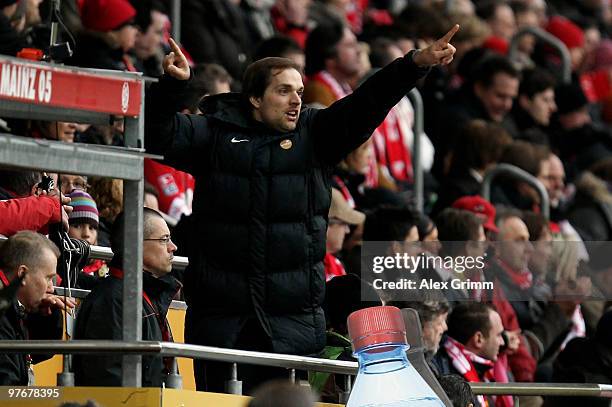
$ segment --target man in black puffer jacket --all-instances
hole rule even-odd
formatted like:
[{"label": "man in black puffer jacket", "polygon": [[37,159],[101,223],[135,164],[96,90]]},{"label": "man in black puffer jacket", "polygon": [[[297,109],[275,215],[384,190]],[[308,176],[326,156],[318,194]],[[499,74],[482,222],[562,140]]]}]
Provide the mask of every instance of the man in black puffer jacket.
[{"label": "man in black puffer jacket", "polygon": [[[206,98],[201,107],[203,115],[178,115],[176,107],[191,75],[188,63],[175,43],[171,42],[173,52],[164,59],[165,75],[147,92],[146,130],[147,151],[164,155],[167,164],[195,175],[197,182],[194,196],[192,244],[188,247],[189,265],[184,275],[185,294],[188,307],[185,325],[186,342],[204,345],[303,355],[315,355],[325,346],[325,319],[321,308],[325,284],[323,263],[328,213],[331,197],[331,169],[350,152],[365,142],[391,109],[433,65],[450,63],[456,49],[448,43],[459,27],[455,26],[442,38],[429,47],[398,59],[377,73],[347,97],[322,110],[308,109],[300,111],[303,82],[297,67],[289,59],[265,58],[250,65],[245,74],[242,94],[224,94]],[[194,365],[198,390],[221,391],[228,372],[223,365],[195,361]],[[269,378],[258,370],[252,379],[242,366],[239,371],[246,391],[258,381]]]}]

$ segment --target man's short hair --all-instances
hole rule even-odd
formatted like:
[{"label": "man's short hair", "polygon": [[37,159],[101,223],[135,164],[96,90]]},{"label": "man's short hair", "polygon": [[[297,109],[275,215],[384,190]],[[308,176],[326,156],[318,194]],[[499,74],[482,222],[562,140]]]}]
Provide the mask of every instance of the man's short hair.
[{"label": "man's short hair", "polygon": [[[125,243],[123,230],[125,223],[125,213],[121,212],[115,220],[112,227],[110,239],[111,247],[114,255],[112,260],[113,264],[120,266],[122,261],[125,247]],[[151,208],[143,207],[143,238],[146,239],[151,237],[152,231],[152,227],[151,220],[154,218],[159,218],[163,219],[163,216],[157,211]]]},{"label": "man's short hair", "polygon": [[518,167],[529,173],[535,177],[540,173],[540,169],[542,162],[549,158],[550,150],[547,146],[534,144],[526,141],[516,140],[506,147],[499,162],[510,164]]},{"label": "man's short hair", "polygon": [[554,89],[556,85],[555,78],[545,70],[536,68],[523,71],[522,74],[522,79],[519,88],[519,95],[524,95],[531,99],[536,95],[549,89]]},{"label": "man's short hair", "polygon": [[9,237],[0,248],[0,267],[7,275],[13,275],[21,265],[25,265],[31,270],[35,271],[41,266],[42,260],[41,255],[45,249],[49,250],[58,258],[60,253],[56,245],[41,234],[31,231],[21,231]]},{"label": "man's short hair", "polygon": [[41,172],[37,171],[7,170],[3,169],[0,172],[0,187],[7,189],[13,192],[19,197],[23,197],[31,195],[32,187],[40,182],[42,178]]},{"label": "man's short hair", "polygon": [[271,82],[273,76],[287,69],[294,69],[300,73],[300,67],[290,59],[277,57],[268,57],[254,62],[247,67],[243,79],[243,95],[245,96],[247,104],[250,106],[249,97],[262,97],[266,89]]},{"label": "man's short hair", "polygon": [[479,228],[482,226],[483,222],[477,215],[467,210],[451,208],[446,208],[440,213],[436,219],[436,225],[438,229],[438,239],[443,242],[459,242],[474,241],[478,240],[479,234]]},{"label": "man's short hair", "polygon": [[491,54],[483,58],[472,71],[470,77],[472,83],[481,83],[486,88],[493,86],[494,79],[497,74],[502,73],[507,75],[513,78],[520,79],[520,72],[512,63],[508,58],[501,56]]},{"label": "man's short hair", "polygon": [[413,226],[416,226],[418,219],[418,213],[407,207],[394,207],[384,206],[378,208],[366,217],[363,238],[366,241],[398,241],[402,242]]},{"label": "man's short hair", "polygon": [[253,399],[249,402],[248,407],[282,407],[286,406],[301,407],[314,407],[315,399],[313,394],[308,388],[300,386],[296,386],[286,381],[277,380],[265,383],[255,391]]},{"label": "man's short hair", "polygon": [[455,152],[452,165],[454,171],[458,171],[470,169],[481,169],[485,168],[490,164],[498,162],[501,157],[505,147],[512,143],[512,138],[508,132],[497,123],[488,122],[480,119],[469,120],[461,129],[456,140]]},{"label": "man's short hair", "polygon": [[345,27],[341,22],[333,23],[319,25],[309,34],[306,41],[305,50],[306,63],[305,70],[306,75],[311,75],[325,69],[325,63],[327,59],[337,55],[337,45],[342,39]]},{"label": "man's short hair", "polygon": [[256,50],[253,58],[255,61],[269,57],[285,57],[290,54],[303,54],[304,52],[295,40],[290,37],[282,35],[276,35],[259,43]]},{"label": "man's short hair", "polygon": [[473,403],[474,397],[473,391],[467,381],[462,377],[456,374],[449,374],[447,375],[443,375],[439,378],[439,382],[454,407],[466,407],[471,403]]},{"label": "man's short hair", "polygon": [[448,330],[447,331],[448,335],[462,344],[466,344],[473,335],[480,331],[487,338],[491,329],[490,314],[493,309],[487,304],[479,302],[470,302],[468,303],[461,303],[454,308],[450,314],[447,321]]}]

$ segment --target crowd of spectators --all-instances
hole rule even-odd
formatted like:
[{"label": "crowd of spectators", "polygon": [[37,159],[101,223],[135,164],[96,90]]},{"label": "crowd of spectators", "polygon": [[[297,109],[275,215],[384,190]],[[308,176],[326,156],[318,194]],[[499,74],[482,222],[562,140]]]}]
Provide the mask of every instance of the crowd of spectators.
[{"label": "crowd of spectators", "polygon": [[[417,86],[424,101],[424,134],[414,133],[415,107],[407,96],[394,106],[369,140],[346,156],[328,177],[332,190],[325,259],[327,336],[326,357],[351,358],[344,323],[349,312],[378,302],[363,302],[358,294],[368,290],[383,303],[416,309],[421,319],[426,350],[433,370],[439,375],[458,374],[468,381],[571,382],[612,383],[612,349],[611,326],[612,262],[605,257],[606,244],[592,244],[612,240],[612,38],[612,7],[604,0],[456,0],[452,1],[282,0],[257,2],[249,0],[182,0],[181,48],[191,65],[191,78],[181,95],[177,113],[200,114],[207,96],[241,90],[244,71],[251,62],[264,57],[288,57],[304,74],[303,104],[316,108],[327,107],[351,93],[378,70],[415,48],[425,48],[457,22],[461,27],[451,42],[457,50],[452,64],[433,66]],[[17,232],[27,230],[47,234],[52,226],[62,222],[70,237],[110,247],[123,200],[122,181],[79,175],[0,170],[0,235],[21,237],[27,243],[35,238]],[[170,50],[169,3],[163,0],[62,0],[61,17],[70,35],[62,34],[76,52],[63,63],[76,66],[138,72],[157,77],[163,73],[162,59]],[[490,296],[477,290],[449,290],[446,297],[415,303],[374,291],[361,277],[361,249],[364,241],[385,241],[389,253],[399,253],[415,241],[428,255],[475,256],[487,252],[487,243],[503,242],[471,279],[495,282],[496,292]],[[147,158],[145,162],[145,205],[162,213],[174,236],[173,253],[186,255],[194,245],[193,197],[197,187],[194,175]],[[47,49],[49,0],[0,0],[0,53],[15,56],[25,47]],[[1,131],[42,140],[123,146],[123,118],[118,116],[109,125],[2,119]],[[539,180],[549,196],[547,201],[526,181],[505,177],[496,178],[488,200],[480,196],[486,172],[500,163],[512,164]],[[555,50],[532,34],[515,36],[525,28],[536,28],[557,38],[569,50],[571,76],[564,78],[562,60]],[[90,290],[110,275],[110,265],[96,259],[83,267],[79,285]],[[420,137],[420,164],[424,173],[424,211],[415,210],[414,137]],[[327,375],[310,380],[332,402],[339,396]],[[575,405],[576,399],[521,399],[521,404],[554,406]],[[513,406],[511,397],[473,399],[475,405]],[[4,276],[18,275],[19,265],[3,257]],[[432,270],[436,280],[447,281],[454,270]],[[47,175],[54,179],[58,188],[47,188]],[[29,267],[30,257],[18,261]]]}]

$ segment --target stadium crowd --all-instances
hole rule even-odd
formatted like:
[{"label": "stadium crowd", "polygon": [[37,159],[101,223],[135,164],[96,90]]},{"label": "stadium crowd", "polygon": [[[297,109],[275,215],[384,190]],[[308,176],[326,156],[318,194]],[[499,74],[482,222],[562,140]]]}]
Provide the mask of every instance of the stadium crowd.
[{"label": "stadium crowd", "polygon": [[[186,342],[206,345],[344,359],[352,359],[345,320],[350,312],[379,303],[417,309],[423,329],[423,342],[432,371],[453,389],[461,387],[446,375],[455,374],[470,382],[551,382],[612,384],[612,267],[607,243],[612,236],[612,6],[604,0],[267,0],[182,0],[180,45],[170,39],[169,4],[163,0],[62,0],[62,41],[69,41],[75,54],[61,62],[74,66],[138,72],[161,79],[147,90],[145,144],[147,151],[165,155],[166,162],[145,159],[144,287],[143,316],[143,339],[173,340],[165,315],[172,297],[187,300]],[[58,309],[75,305],[52,295],[52,287],[68,277],[51,273],[59,255],[54,245],[41,242],[40,236],[63,224],[70,237],[111,248],[119,256],[110,263],[94,259],[83,265],[77,286],[93,290],[77,316],[75,338],[120,339],[120,314],[122,181],[78,175],[0,169],[0,234],[9,238],[0,252],[0,278],[5,289],[13,287],[17,298],[0,319],[0,339],[57,337]],[[417,301],[374,289],[362,271],[362,245],[383,241],[388,255],[419,247],[423,253],[453,257],[487,255],[485,267],[463,277],[496,283],[493,291],[455,289]],[[0,0],[0,55],[23,56],[22,48],[48,48],[50,0]],[[1,132],[40,139],[123,146],[123,118],[117,115],[109,125],[0,119]],[[75,361],[77,383],[120,386],[120,360],[83,357]],[[0,384],[32,384],[28,368],[37,355],[0,355]],[[198,390],[222,391],[229,370],[225,363],[194,363]],[[488,200],[481,195],[486,172],[502,163],[514,165],[542,183],[547,200],[527,181],[503,175],[493,182]],[[605,399],[520,397],[521,406],[610,405]],[[332,376],[313,375],[309,380],[323,401],[337,402],[343,385]],[[152,358],[143,364],[143,384],[160,386],[173,361]],[[423,211],[415,209],[414,137],[420,138],[420,165],[424,175]],[[244,368],[245,391],[285,373],[278,369]],[[558,39],[568,51],[571,73],[568,81],[558,52],[527,29],[538,29]],[[406,93],[415,86],[423,98],[424,134],[414,134],[415,106]],[[515,406],[512,396],[472,398],[475,406]],[[169,270],[173,254],[188,256],[191,264],[184,274]],[[456,270],[418,270],[444,283]],[[50,176],[58,188],[46,188]],[[366,292],[378,301],[363,301]]]}]

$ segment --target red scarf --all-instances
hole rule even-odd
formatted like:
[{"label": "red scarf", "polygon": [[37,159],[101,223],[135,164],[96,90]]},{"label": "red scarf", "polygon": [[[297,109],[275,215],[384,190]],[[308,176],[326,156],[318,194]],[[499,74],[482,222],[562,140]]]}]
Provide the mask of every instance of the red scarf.
[{"label": "red scarf", "polygon": [[[84,267],[83,266],[82,272],[89,275],[94,275],[98,277],[106,277],[108,270],[108,266],[107,268],[104,260],[96,259]],[[102,273],[99,271],[102,270]]]},{"label": "red scarf", "polygon": [[377,162],[381,165],[387,168],[391,176],[396,180],[409,183],[413,182],[413,169],[409,144],[409,137],[412,130],[410,125],[407,121],[408,116],[414,117],[414,112],[406,107],[402,101],[392,108],[383,122],[373,133],[373,144]]},{"label": "red scarf", "polygon": [[342,84],[335,79],[328,71],[322,70],[315,74],[311,79],[319,82],[325,86],[334,96],[335,99],[338,100],[352,93],[352,89],[346,84]]},{"label": "red scarf", "polygon": [[344,182],[339,176],[335,175],[332,178],[337,185],[343,197],[346,201],[349,206],[353,209],[355,209],[356,205],[351,193],[348,188]]},{"label": "red scarf", "polygon": [[6,289],[10,284],[9,280],[8,279],[4,273],[3,270],[0,269],[0,280]]},{"label": "red scarf", "polygon": [[513,282],[515,284],[522,290],[525,290],[531,288],[533,281],[533,277],[532,273],[528,270],[516,271],[512,268],[509,265],[499,258],[498,257],[498,262],[500,266]]},{"label": "red scarf", "polygon": [[[484,373],[485,381],[493,381],[492,369],[494,365],[492,361],[483,358],[466,349],[464,345],[448,336],[443,346],[450,359],[453,366],[463,377],[468,382],[477,383],[482,381],[473,363],[475,362],[491,368]],[[489,403],[485,397],[478,394],[477,399],[481,407],[489,407]]]}]

